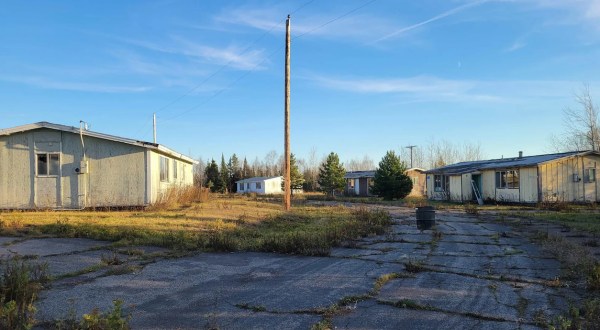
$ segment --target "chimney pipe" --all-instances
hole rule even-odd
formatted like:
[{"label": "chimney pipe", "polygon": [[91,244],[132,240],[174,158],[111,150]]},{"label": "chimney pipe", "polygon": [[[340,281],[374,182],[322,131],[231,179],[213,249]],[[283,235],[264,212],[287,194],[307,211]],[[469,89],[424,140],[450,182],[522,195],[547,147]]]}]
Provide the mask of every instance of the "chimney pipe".
[{"label": "chimney pipe", "polygon": [[519,155],[518,158],[522,158],[523,156],[523,151],[519,151]]}]

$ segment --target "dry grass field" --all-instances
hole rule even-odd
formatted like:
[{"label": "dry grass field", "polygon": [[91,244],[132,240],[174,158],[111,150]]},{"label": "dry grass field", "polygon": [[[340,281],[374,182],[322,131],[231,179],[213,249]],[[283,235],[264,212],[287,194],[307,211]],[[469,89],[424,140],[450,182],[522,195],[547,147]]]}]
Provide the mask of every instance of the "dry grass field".
[{"label": "dry grass field", "polygon": [[243,196],[230,196],[214,195],[200,201],[179,203],[165,203],[160,207],[155,206],[147,210],[125,211],[42,211],[23,212],[17,211],[0,213],[0,235],[30,236],[81,237],[114,241],[116,245],[153,245],[185,250],[208,250],[231,251],[245,250],[322,255],[327,254],[330,248],[344,240],[372,234],[382,234],[392,222],[387,212],[343,207],[295,205],[291,212],[283,212],[281,203],[275,200]]}]

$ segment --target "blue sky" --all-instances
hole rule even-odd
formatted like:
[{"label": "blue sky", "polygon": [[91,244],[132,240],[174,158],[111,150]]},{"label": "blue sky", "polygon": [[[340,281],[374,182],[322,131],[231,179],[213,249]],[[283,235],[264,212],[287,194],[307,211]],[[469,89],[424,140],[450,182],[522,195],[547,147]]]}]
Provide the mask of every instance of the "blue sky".
[{"label": "blue sky", "polygon": [[480,144],[487,158],[514,155],[521,149],[528,155],[549,152],[549,136],[562,132],[562,108],[576,106],[573,95],[587,82],[596,101],[600,103],[600,0],[400,1],[396,0],[334,1],[4,1],[0,13],[0,128],[42,121],[78,126],[80,118],[88,122],[95,131],[151,141],[152,137],[151,116],[156,111],[158,119],[158,142],[194,157],[216,157],[236,153],[251,160],[273,150],[283,153],[283,85],[285,16],[292,13],[292,150],[302,158],[314,147],[320,155],[335,150],[343,161],[368,155],[378,161],[388,149],[398,150],[407,144],[425,145],[432,140]]}]

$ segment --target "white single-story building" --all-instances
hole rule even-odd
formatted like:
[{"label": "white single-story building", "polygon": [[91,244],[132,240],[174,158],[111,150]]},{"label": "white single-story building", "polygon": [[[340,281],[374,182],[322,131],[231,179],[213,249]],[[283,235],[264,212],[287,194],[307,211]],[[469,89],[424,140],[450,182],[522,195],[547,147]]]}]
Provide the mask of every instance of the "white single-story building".
[{"label": "white single-story building", "polygon": [[238,194],[248,193],[267,194],[282,194],[283,192],[282,186],[283,176],[274,176],[272,177],[254,177],[236,181]]},{"label": "white single-story building", "polygon": [[344,177],[346,181],[345,192],[347,195],[364,196],[372,196],[370,192],[370,188],[373,184],[375,172],[374,170],[370,171],[355,171],[347,172]]},{"label": "white single-story building", "polygon": [[600,153],[594,151],[570,152],[523,157],[520,151],[519,157],[458,163],[426,171],[427,195],[429,199],[457,201],[462,202],[475,200],[486,201],[532,203],[547,201],[582,202],[600,202],[600,193],[599,184],[596,178],[596,170],[600,163]]},{"label": "white single-story building", "polygon": [[88,207],[127,206],[141,206],[151,204],[165,191],[170,187],[193,184],[193,175],[192,168],[196,161],[161,145],[94,132],[79,128],[43,122],[4,129],[0,129],[0,209],[26,209],[41,208],[64,209],[80,209]]}]

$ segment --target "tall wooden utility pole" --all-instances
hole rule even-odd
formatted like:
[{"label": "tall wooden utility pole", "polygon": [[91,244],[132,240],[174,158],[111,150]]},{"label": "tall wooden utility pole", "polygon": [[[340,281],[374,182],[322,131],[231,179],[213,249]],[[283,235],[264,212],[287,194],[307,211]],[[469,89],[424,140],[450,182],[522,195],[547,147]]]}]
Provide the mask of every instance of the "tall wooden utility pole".
[{"label": "tall wooden utility pole", "polygon": [[290,15],[288,15],[286,22],[286,39],[285,62],[285,103],[284,101],[285,113],[284,154],[285,168],[284,181],[285,179],[284,205],[285,211],[290,210],[291,206],[291,178],[290,171],[291,173],[290,154]]}]

